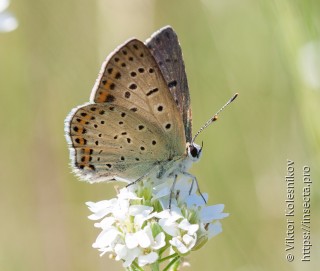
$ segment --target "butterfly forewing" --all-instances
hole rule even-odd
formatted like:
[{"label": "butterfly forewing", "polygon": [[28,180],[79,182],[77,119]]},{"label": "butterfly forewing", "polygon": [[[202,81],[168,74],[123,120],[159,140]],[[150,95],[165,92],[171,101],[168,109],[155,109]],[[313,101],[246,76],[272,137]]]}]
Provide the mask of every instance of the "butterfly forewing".
[{"label": "butterfly forewing", "polygon": [[130,110],[148,121],[162,128],[163,136],[167,137],[172,144],[169,151],[180,156],[184,151],[186,143],[182,118],[171,94],[160,70],[154,58],[147,47],[139,40],[134,39],[127,42],[113,53],[102,67],[102,70],[91,97],[95,103],[110,103],[121,106]]},{"label": "butterfly forewing", "polygon": [[192,136],[192,130],[191,123],[192,119],[191,112],[189,91],[186,73],[180,45],[176,34],[170,26],[168,26],[161,29],[152,36],[146,43],[148,47],[155,59],[173,96],[182,117],[184,125],[186,138],[187,142],[191,142]]}]

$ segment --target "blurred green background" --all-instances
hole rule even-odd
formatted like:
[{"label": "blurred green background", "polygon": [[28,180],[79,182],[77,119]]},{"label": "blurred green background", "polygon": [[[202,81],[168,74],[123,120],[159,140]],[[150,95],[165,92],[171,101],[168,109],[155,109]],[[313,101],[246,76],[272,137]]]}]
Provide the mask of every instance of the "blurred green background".
[{"label": "blurred green background", "polygon": [[[212,239],[200,250],[192,253],[188,258],[192,264],[187,270],[259,271],[264,270],[317,270],[320,264],[320,183],[320,145],[320,1],[307,1],[203,0],[153,1],[149,0],[79,1],[12,0],[9,9],[19,21],[19,27],[13,32],[0,34],[0,91],[1,124],[0,143],[1,154],[0,187],[0,270],[78,270],[122,270],[121,263],[100,256],[91,246],[99,232],[87,218],[89,212],[84,203],[110,198],[116,194],[112,184],[92,185],[78,181],[69,169],[69,154],[64,136],[64,119],[72,108],[89,100],[89,95],[104,59],[114,48],[132,36],[144,40],[162,26],[171,24],[178,34],[184,55],[192,101],[194,131],[198,128],[237,91],[240,97],[226,110],[218,121],[198,137],[198,142],[204,141],[204,150],[201,162],[195,165],[191,171],[198,177],[202,191],[209,192],[209,204],[223,203],[230,216],[222,221],[223,233]],[[295,161],[296,187],[294,262],[288,263],[285,257],[286,218],[284,214],[286,194],[285,176],[287,159]],[[305,164],[310,166],[312,179],[311,222],[311,262],[301,262],[302,236],[300,225],[302,214],[302,168]]]}]

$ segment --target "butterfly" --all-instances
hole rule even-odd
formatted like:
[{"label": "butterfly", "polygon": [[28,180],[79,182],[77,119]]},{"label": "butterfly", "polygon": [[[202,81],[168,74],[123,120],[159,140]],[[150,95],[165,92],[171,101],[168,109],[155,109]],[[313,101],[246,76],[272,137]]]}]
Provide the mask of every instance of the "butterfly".
[{"label": "butterfly", "polygon": [[[197,179],[187,171],[194,162],[198,161],[201,155],[202,147],[194,143],[196,136],[206,127],[217,119],[217,115],[221,110],[214,115],[194,137],[192,137],[192,119],[189,90],[181,49],[176,33],[169,25],[154,33],[145,43],[134,38],[127,41],[108,56],[101,69],[100,73],[91,93],[90,102],[75,108],[70,112],[65,121],[65,130],[70,152],[71,164],[74,171],[80,178],[92,183],[104,181],[122,181],[132,184],[144,178],[153,176],[158,179],[173,177],[175,181],[181,173],[192,179],[192,183]],[[227,104],[234,100],[235,95]]]}]

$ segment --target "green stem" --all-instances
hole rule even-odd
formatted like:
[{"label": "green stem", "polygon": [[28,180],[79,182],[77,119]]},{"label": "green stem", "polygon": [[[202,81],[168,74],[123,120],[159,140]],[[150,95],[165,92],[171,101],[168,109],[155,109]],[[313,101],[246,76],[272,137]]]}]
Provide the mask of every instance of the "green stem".
[{"label": "green stem", "polygon": [[175,253],[171,255],[170,255],[159,260],[159,262],[162,262],[169,259],[177,256],[179,254]]},{"label": "green stem", "polygon": [[[163,270],[164,271],[168,271],[170,268],[171,267],[180,259],[180,256],[178,256],[174,258]],[[177,268],[174,269],[177,270]]]},{"label": "green stem", "polygon": [[159,254],[160,256],[171,246],[168,245],[159,250]]},{"label": "green stem", "polygon": [[151,270],[154,271],[160,271],[159,266],[159,261],[157,261],[151,265]]},{"label": "green stem", "polygon": [[131,267],[132,265],[132,269],[135,271],[137,270],[140,271],[145,271],[134,261],[133,260]]}]

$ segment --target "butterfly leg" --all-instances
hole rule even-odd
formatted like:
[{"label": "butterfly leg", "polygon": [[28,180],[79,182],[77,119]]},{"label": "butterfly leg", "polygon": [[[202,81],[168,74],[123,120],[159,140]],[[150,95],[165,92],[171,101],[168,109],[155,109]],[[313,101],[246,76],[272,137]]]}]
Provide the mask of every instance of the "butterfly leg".
[{"label": "butterfly leg", "polygon": [[126,187],[128,187],[136,184],[141,181],[149,175],[150,175],[150,172],[152,171],[147,172],[147,173],[140,177],[136,180],[126,185]]},{"label": "butterfly leg", "polygon": [[143,175],[136,180],[126,185],[126,187],[128,187],[132,185],[134,185],[139,182],[143,180],[145,178],[149,176],[153,173],[154,173],[155,169],[160,166],[158,165],[154,166],[153,168]]},{"label": "butterfly leg", "polygon": [[170,211],[171,209],[171,205],[174,192],[175,185],[177,180],[177,174],[175,174],[173,183],[170,190],[169,206]]},{"label": "butterfly leg", "polygon": [[192,179],[191,188],[190,186],[189,195],[190,195],[192,191],[194,183],[196,183],[197,187],[197,190],[200,195],[205,203],[207,203],[205,199],[200,190],[198,182],[196,177],[191,174],[187,172],[182,172],[182,174]]}]

